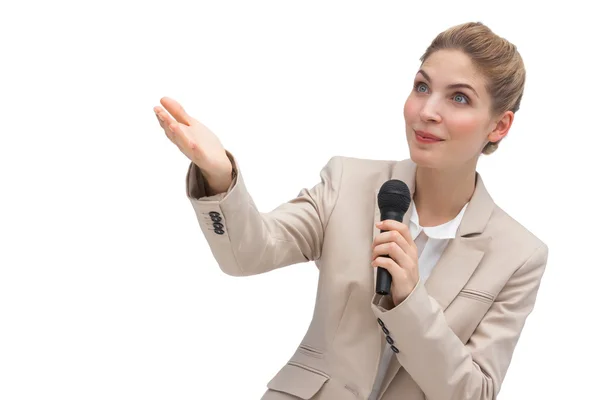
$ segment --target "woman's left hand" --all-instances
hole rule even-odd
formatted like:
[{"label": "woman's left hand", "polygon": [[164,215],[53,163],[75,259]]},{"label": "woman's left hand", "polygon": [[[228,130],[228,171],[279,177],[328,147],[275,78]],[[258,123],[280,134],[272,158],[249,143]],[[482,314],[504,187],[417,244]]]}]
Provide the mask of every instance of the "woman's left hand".
[{"label": "woman's left hand", "polygon": [[[418,259],[418,252],[417,247],[411,236],[408,226],[398,221],[392,220],[385,220],[375,224],[378,229],[388,231],[379,234],[375,237],[372,247],[372,267],[382,267],[388,270],[392,277],[391,289],[392,299],[395,306],[401,303],[414,289],[419,280]],[[387,254],[391,258],[382,257]]]}]

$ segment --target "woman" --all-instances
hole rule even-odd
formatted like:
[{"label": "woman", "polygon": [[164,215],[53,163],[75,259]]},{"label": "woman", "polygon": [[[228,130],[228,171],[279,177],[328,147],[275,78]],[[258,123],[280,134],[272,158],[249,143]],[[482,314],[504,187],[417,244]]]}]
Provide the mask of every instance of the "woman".
[{"label": "woman", "polygon": [[[397,162],[333,156],[321,172],[321,182],[270,212],[260,214],[245,186],[237,161],[210,130],[187,114],[177,102],[163,97],[161,103],[175,119],[159,106],[154,109],[166,134],[191,161],[187,177],[187,193],[202,230],[223,272],[237,276],[258,274],[295,263],[314,261],[320,272],[314,316],[307,333],[290,360],[269,383],[263,399],[404,399],[496,399],[527,316],[532,311],[547,259],[548,246],[493,203],[476,168],[480,154],[492,154],[509,131],[522,96],[525,79],[523,62],[515,47],[480,23],[465,23],[440,33],[426,51],[404,108],[410,159]],[[376,196],[382,184],[391,178],[406,182],[413,200],[402,223],[391,220],[381,222]],[[375,294],[376,266],[387,269],[392,275],[391,296]]]}]

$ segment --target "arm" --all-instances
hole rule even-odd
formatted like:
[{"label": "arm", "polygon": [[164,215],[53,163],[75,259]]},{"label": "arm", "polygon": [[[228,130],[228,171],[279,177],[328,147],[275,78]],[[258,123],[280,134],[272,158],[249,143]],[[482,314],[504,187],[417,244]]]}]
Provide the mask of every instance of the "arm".
[{"label": "arm", "polygon": [[429,400],[492,400],[496,398],[507,371],[516,345],[527,318],[533,308],[541,280],[547,261],[548,247],[543,243],[512,276],[498,296],[467,343],[463,344],[449,327],[444,317],[443,311],[435,300],[428,295],[420,280],[411,294],[399,305],[388,311],[374,304],[372,306],[374,312],[385,324],[399,352],[395,354],[399,362],[418,384]]},{"label": "arm", "polygon": [[[266,213],[259,212],[247,190],[236,160],[231,153],[226,152],[233,165],[234,179],[226,192],[208,196],[206,184],[201,172],[195,164],[191,162],[186,179],[187,196],[191,202],[200,226],[213,254],[221,269],[226,273],[233,276],[245,276],[263,273],[277,268],[302,262],[317,260],[320,256],[325,228],[338,197],[342,173],[342,157],[332,157],[320,172],[321,182],[310,189],[302,189],[297,197]],[[223,226],[221,235],[216,233],[210,213],[217,213]]]}]

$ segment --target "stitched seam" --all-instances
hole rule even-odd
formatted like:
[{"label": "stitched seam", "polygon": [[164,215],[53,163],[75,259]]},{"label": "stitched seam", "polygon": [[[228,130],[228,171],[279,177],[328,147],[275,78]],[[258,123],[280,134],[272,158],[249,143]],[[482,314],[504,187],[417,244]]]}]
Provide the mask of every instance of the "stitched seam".
[{"label": "stitched seam", "polygon": [[356,396],[356,397],[360,397],[360,395],[358,391],[355,388],[351,387],[347,384],[345,384],[344,387],[346,389]]},{"label": "stitched seam", "polygon": [[520,267],[516,269],[511,276],[511,278],[521,271],[521,269],[525,267],[529,262],[538,252],[543,246],[543,244],[540,244],[527,258],[523,263],[523,264],[519,266]]},{"label": "stitched seam", "polygon": [[353,289],[349,294],[346,303],[342,312],[335,330],[332,341],[335,342],[336,339],[338,334],[339,328],[348,308],[351,298],[354,292]]},{"label": "stitched seam", "polygon": [[[228,228],[226,232],[229,239],[230,246],[232,254],[238,268],[241,272],[242,277],[243,276],[247,275],[245,270],[239,262],[238,257],[237,259],[236,253],[233,249],[233,246],[231,240],[231,236],[229,232],[229,228]],[[221,213],[225,223],[226,223],[226,220],[225,213],[222,212],[223,211],[221,206],[220,205],[221,210]],[[239,176],[237,173],[236,176],[235,186],[240,183],[239,180]],[[248,195],[246,195],[246,202],[249,203]],[[255,206],[253,207],[258,213],[258,211]],[[231,190],[228,194],[229,195],[231,194]],[[225,199],[220,200],[224,202]],[[232,190],[234,190],[234,187],[232,187]],[[228,227],[230,226],[228,225],[224,225]],[[243,236],[245,232],[242,232]],[[244,185],[245,187],[245,183],[244,181]]]},{"label": "stitched seam", "polygon": [[[233,258],[239,270],[241,271],[241,275],[245,275],[246,274],[244,269],[237,259],[236,253],[234,250],[234,245],[233,247],[231,236],[228,228],[226,232],[229,240],[229,244]],[[225,224],[226,222],[224,213],[221,213],[223,217]],[[229,224],[225,226],[229,227]]]},{"label": "stitched seam", "polygon": [[[262,262],[264,254],[265,254],[269,245],[269,240],[274,238],[273,237],[266,224],[265,220],[265,216],[260,212],[255,204],[254,203],[253,207],[256,212],[260,217],[261,222],[262,224],[262,228],[266,231],[268,235],[268,239],[266,243],[264,245],[261,252],[259,257],[256,258],[259,260],[258,265]],[[253,269],[256,270],[256,268]]]},{"label": "stitched seam", "polygon": [[344,170],[344,159],[340,157],[341,163],[341,170],[339,180],[339,184],[338,186],[336,199],[332,208],[328,216],[327,217],[325,224],[323,228],[323,234],[324,234],[326,230],[334,210],[335,210],[336,206],[337,206],[340,195]]}]

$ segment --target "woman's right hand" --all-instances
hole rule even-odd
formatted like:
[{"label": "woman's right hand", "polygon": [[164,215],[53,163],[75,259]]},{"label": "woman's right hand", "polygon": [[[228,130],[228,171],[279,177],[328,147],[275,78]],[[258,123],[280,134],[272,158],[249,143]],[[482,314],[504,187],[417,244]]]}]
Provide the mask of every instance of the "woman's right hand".
[{"label": "woman's right hand", "polygon": [[203,124],[194,118],[188,115],[181,105],[176,101],[168,97],[164,97],[159,100],[163,107],[158,106],[154,107],[155,113],[166,135],[179,149],[189,159],[200,169],[212,192],[219,193],[227,191],[232,181],[232,166],[223,146],[217,136]]}]

